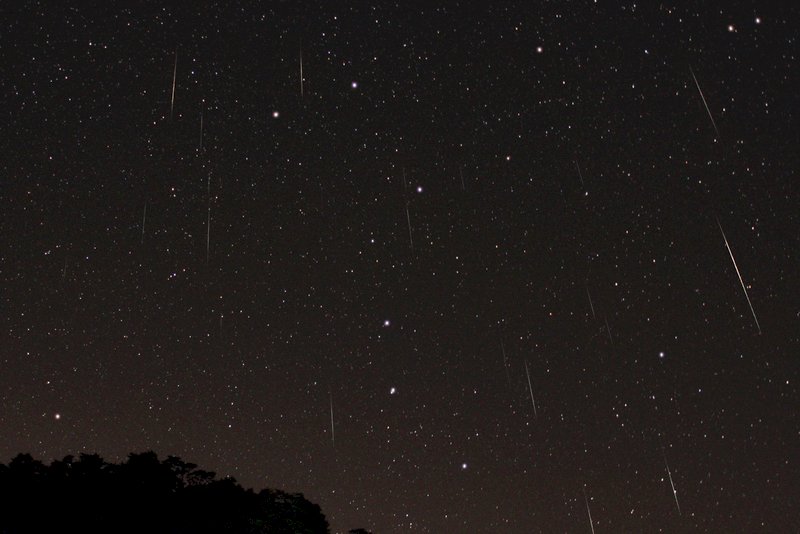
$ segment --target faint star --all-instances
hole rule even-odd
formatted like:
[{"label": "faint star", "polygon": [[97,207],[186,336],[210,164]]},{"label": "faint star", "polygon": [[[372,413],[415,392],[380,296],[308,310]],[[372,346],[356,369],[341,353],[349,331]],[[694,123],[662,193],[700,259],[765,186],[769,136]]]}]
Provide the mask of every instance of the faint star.
[{"label": "faint star", "polygon": [[386,319],[383,323],[383,326],[386,327],[390,326],[390,320]]},{"label": "faint star", "polygon": [[60,420],[61,419],[61,415],[60,413],[56,413],[55,415],[54,413],[54,417],[56,420]]},{"label": "faint star", "polygon": [[278,118],[280,115],[279,111],[276,110],[272,112],[272,117],[274,118]]},{"label": "faint star", "polygon": [[352,82],[351,83],[351,88],[354,89],[358,88],[358,82],[354,81]]},{"label": "faint star", "polygon": [[462,470],[466,470],[468,468],[468,464],[465,462],[461,464],[461,468]]},{"label": "faint star", "polygon": [[396,389],[395,387],[391,387],[389,393],[391,394],[389,395],[394,395],[396,393]]}]

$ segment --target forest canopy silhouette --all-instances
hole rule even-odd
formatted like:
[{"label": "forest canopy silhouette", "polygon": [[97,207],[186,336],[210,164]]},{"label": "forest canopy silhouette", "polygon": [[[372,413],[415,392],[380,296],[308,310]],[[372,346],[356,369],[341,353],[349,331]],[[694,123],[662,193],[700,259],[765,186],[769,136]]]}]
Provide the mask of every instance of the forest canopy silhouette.
[{"label": "forest canopy silhouette", "polygon": [[155,452],[130,453],[126,461],[116,464],[107,462],[95,454],[81,454],[77,457],[69,456],[46,465],[27,454],[19,454],[6,465],[0,463],[0,534],[59,532],[107,533],[112,532],[140,532],[179,534],[200,533],[287,533],[313,534],[330,532],[328,523],[319,506],[309,501],[300,493],[286,493],[278,490],[264,489],[258,492],[243,488],[232,478],[217,479],[214,473],[170,455],[161,462]]}]

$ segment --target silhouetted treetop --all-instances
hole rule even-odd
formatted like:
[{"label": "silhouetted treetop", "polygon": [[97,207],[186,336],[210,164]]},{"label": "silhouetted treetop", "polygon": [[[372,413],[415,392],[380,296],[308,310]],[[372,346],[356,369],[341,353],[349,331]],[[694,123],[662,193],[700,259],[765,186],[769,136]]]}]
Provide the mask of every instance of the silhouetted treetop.
[{"label": "silhouetted treetop", "polygon": [[214,533],[328,534],[328,524],[318,505],[310,502],[300,493],[291,494],[267,488],[257,493],[243,488],[232,478],[217,479],[215,474],[171,455],[161,462],[155,452],[131,453],[126,461],[120,464],[108,463],[96,454],[80,454],[77,459],[70,455],[46,465],[27,454],[19,454],[6,465],[0,465],[0,534],[22,534],[48,532],[120,533],[144,532],[173,534]]}]

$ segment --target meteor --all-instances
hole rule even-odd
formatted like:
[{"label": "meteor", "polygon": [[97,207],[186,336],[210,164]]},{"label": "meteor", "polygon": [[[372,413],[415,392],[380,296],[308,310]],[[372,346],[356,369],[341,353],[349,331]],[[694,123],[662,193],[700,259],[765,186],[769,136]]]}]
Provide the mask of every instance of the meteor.
[{"label": "meteor", "polygon": [[682,515],[681,512],[677,496],[677,493],[671,476],[671,472],[668,464],[666,455],[665,453],[664,458],[669,480],[671,485],[672,490],[676,505],[679,515]]},{"label": "meteor", "polygon": [[177,65],[178,58],[177,53],[177,47],[175,53],[174,67],[173,76],[172,89],[171,98],[171,102],[170,117],[172,120],[174,109],[174,104],[176,89]]},{"label": "meteor", "polygon": [[717,222],[723,237],[724,242],[733,264],[741,285],[752,314],[759,333],[760,335],[762,332],[757,317],[750,299],[745,285],[726,237],[721,225],[721,224],[717,218]]},{"label": "meteor", "polygon": [[529,372],[527,361],[525,361],[525,367],[526,375],[528,383],[530,395],[534,412],[535,417],[539,418],[538,417],[536,406],[533,393],[532,388]]},{"label": "meteor", "polygon": [[711,121],[713,127],[718,138],[720,137],[718,129],[712,114],[702,91],[700,87],[697,79],[693,71],[690,66],[690,72],[693,78],[706,110]]}]

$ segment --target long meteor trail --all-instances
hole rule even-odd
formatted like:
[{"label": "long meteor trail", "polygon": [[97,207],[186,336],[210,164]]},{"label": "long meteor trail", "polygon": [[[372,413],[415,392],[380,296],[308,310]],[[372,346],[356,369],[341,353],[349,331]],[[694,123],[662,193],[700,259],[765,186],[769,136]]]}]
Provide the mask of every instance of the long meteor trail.
[{"label": "long meteor trail", "polygon": [[747,290],[731,249],[723,229],[719,220],[717,218],[717,222],[723,237],[725,245],[728,251],[738,277],[742,288],[749,306],[759,333],[761,335],[761,328],[751,301],[747,292]]},{"label": "long meteor trail", "polygon": [[719,132],[716,124],[712,114],[703,93],[698,81],[693,71],[690,66],[690,72],[700,95],[709,117],[718,139],[720,138]]}]

